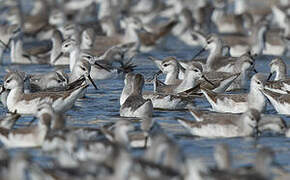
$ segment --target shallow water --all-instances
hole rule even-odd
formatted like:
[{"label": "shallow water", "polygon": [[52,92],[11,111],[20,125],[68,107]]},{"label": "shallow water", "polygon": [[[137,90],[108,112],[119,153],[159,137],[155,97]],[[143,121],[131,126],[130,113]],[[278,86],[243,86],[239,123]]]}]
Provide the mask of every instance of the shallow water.
[{"label": "shallow water", "polygon": [[[280,135],[263,134],[260,138],[222,138],[212,139],[193,137],[174,118],[178,116],[193,120],[193,118],[188,111],[155,111],[154,112],[154,119],[159,123],[166,132],[176,138],[177,142],[186,155],[199,158],[203,157],[206,163],[213,165],[213,149],[216,144],[222,143],[226,143],[230,145],[233,154],[235,166],[246,165],[253,161],[257,148],[263,146],[268,146],[275,150],[276,154],[276,159],[278,163],[290,170],[290,139]],[[120,120],[119,113],[119,99],[123,86],[123,75],[119,75],[116,79],[98,81],[97,84],[100,90],[95,90],[91,85],[89,88],[85,98],[80,99],[76,102],[74,107],[66,113],[68,125],[77,126],[98,126],[108,122]],[[158,70],[147,57],[150,55],[156,57],[176,56],[179,59],[190,59],[198,50],[198,48],[187,48],[183,47],[172,38],[166,43],[172,45],[173,41],[175,46],[168,50],[155,50],[148,53],[140,53],[135,59],[134,63],[139,66],[134,71],[142,74],[148,79],[152,74]],[[53,67],[46,65],[9,65],[9,55],[6,53],[4,66],[0,66],[0,79],[6,74],[5,68],[17,69],[29,73],[44,73],[53,70]],[[256,63],[256,69],[260,72],[269,73],[268,64],[272,57],[258,57]],[[38,160],[42,161],[46,159],[38,149],[30,149],[29,152],[35,156]],[[196,106],[200,108],[210,108],[209,103],[204,99],[196,101]],[[16,124],[20,126],[26,123],[32,117],[23,117]],[[271,114],[276,113],[272,106],[268,104],[267,113]],[[152,86],[147,84],[144,90],[152,90]],[[0,104],[0,110],[2,114],[5,110]],[[288,57],[284,59],[289,66]],[[289,118],[285,117],[284,118],[289,124]],[[19,151],[19,149],[15,149],[10,152]]]}]

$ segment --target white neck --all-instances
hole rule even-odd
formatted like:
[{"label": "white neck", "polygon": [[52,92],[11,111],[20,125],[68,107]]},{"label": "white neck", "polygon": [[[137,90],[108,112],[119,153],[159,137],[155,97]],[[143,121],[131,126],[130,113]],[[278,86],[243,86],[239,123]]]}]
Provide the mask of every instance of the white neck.
[{"label": "white neck", "polygon": [[210,50],[209,55],[206,62],[206,66],[208,69],[209,70],[210,70],[212,65],[215,61],[217,57],[222,55],[222,44],[218,43],[216,43],[214,47],[211,49]]},{"label": "white neck", "polygon": [[235,14],[242,14],[246,11],[247,7],[247,3],[246,0],[235,0],[235,5],[233,6],[235,6],[234,10]]},{"label": "white neck", "polygon": [[254,87],[251,85],[250,91],[248,95],[248,102],[249,102],[248,104],[249,108],[253,108],[256,109],[261,112],[265,110],[266,105],[266,101],[265,97],[261,91],[255,87]]},{"label": "white neck", "polygon": [[53,62],[56,58],[61,52],[61,44],[62,46],[61,42],[62,44],[61,40],[57,39],[58,38],[53,38],[52,41],[52,48],[50,58],[50,63],[54,63]]},{"label": "white neck", "polygon": [[124,129],[128,127],[117,127],[115,130],[114,135],[115,133],[115,136],[116,142],[120,143],[124,145],[129,145],[129,140],[127,132],[128,131]]},{"label": "white neck", "polygon": [[131,85],[125,85],[122,91],[120,98],[120,103],[121,107],[123,104],[129,96],[130,96],[132,87],[129,86]]},{"label": "white neck", "polygon": [[17,87],[19,88],[15,88],[11,90],[10,91],[7,97],[7,106],[9,110],[9,111],[14,112],[14,107],[18,100],[20,95],[23,94],[23,87]]},{"label": "white neck", "polygon": [[265,31],[265,27],[263,27],[260,29],[255,33],[254,32],[250,38],[255,41],[254,42],[254,43],[252,47],[252,52],[250,53],[255,54],[260,54],[264,48],[265,44],[264,34],[266,30]]},{"label": "white neck", "polygon": [[216,23],[220,20],[221,20],[224,15],[224,10],[222,9],[215,9],[213,12],[211,19],[212,21]]},{"label": "white neck", "polygon": [[102,1],[104,0],[96,0],[99,1],[99,11],[98,15],[99,19],[103,19],[102,18],[111,14],[110,0]]},{"label": "white neck", "polygon": [[137,33],[135,29],[130,25],[128,25],[125,31],[125,35],[123,39],[125,41],[124,43],[134,42],[138,42],[139,40],[138,34]]},{"label": "white neck", "polygon": [[285,71],[284,72],[283,68],[276,67],[276,71],[275,69],[276,75],[274,79],[276,81],[284,79],[286,79],[286,75],[287,75]]},{"label": "white neck", "polygon": [[167,74],[164,82],[166,85],[170,85],[175,84],[175,83],[178,78],[179,74],[179,70],[177,67],[175,70],[168,73]]},{"label": "white neck", "polygon": [[77,47],[75,47],[70,53],[70,71],[72,72],[74,67],[76,63],[79,59],[80,53],[80,49]]}]

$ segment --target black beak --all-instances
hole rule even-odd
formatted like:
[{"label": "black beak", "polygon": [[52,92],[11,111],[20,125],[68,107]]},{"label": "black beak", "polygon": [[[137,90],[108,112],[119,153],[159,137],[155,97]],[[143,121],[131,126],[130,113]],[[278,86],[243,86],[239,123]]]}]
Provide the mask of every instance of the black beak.
[{"label": "black beak", "polygon": [[6,48],[9,49],[10,49],[10,45],[12,40],[12,38],[10,38],[5,49],[4,50],[5,52]]},{"label": "black beak", "polygon": [[0,90],[0,96],[6,89],[4,87],[4,85],[3,85]]},{"label": "black beak", "polygon": [[270,73],[267,79],[267,81],[269,81],[273,74],[274,73]]},{"label": "black beak", "polygon": [[157,76],[161,74],[162,72],[160,69],[158,72],[154,74],[154,76],[157,75]]},{"label": "black beak", "polygon": [[96,65],[101,68],[109,72],[111,72],[110,69],[107,68],[100,64],[96,61],[94,64],[95,65]]},{"label": "black beak", "polygon": [[202,48],[197,54],[196,53],[192,59],[196,58],[197,57],[203,52],[205,51],[205,48]]},{"label": "black beak", "polygon": [[53,61],[52,63],[54,64],[57,60],[59,60],[60,57],[62,57],[64,53],[62,51]]},{"label": "black beak", "polygon": [[252,70],[256,73],[258,73],[258,72],[255,68]]},{"label": "black beak", "polygon": [[202,78],[213,86],[215,86],[215,84],[214,84],[210,81],[203,75],[202,74]]},{"label": "black beak", "polygon": [[[1,43],[4,47],[4,52],[7,48],[8,50],[9,48],[10,47],[1,40],[0,41],[0,45]],[[10,43],[10,38],[9,41]]]},{"label": "black beak", "polygon": [[90,81],[95,88],[97,91],[98,89],[98,88],[93,80],[89,74],[88,76],[87,76]]}]

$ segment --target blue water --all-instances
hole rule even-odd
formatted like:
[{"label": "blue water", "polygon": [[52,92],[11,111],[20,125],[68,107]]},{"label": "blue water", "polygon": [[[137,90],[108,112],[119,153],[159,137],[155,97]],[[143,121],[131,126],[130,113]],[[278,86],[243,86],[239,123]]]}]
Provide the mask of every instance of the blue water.
[{"label": "blue water", "polygon": [[[224,138],[212,139],[193,137],[179,123],[174,120],[176,116],[182,117],[193,120],[193,118],[188,111],[154,111],[154,118],[162,127],[167,133],[175,137],[176,141],[181,147],[182,151],[189,156],[194,157],[203,158],[207,164],[213,165],[213,149],[216,144],[223,143],[228,143],[233,154],[235,166],[245,165],[253,161],[257,148],[264,146],[271,147],[276,153],[276,158],[277,162],[290,170],[290,140],[282,135],[263,135],[258,138]],[[119,75],[116,79],[106,80],[96,82],[100,90],[95,90],[91,85],[89,88],[85,98],[77,100],[74,107],[66,113],[67,117],[67,124],[70,126],[98,126],[107,122],[111,122],[119,120],[119,99],[123,86],[123,75]],[[152,74],[158,70],[147,57],[150,55],[156,57],[176,56],[179,59],[190,59],[198,50],[198,48],[185,48],[178,45],[174,48],[169,49],[157,49],[148,53],[141,53],[135,58],[134,63],[138,66],[135,71],[142,74],[148,79]],[[5,68],[17,69],[29,73],[43,73],[51,71],[55,68],[48,65],[9,65],[9,55],[6,53],[5,60],[6,65],[0,66],[0,80],[6,73]],[[269,73],[269,69],[268,64],[272,57],[257,57],[256,68],[259,72]],[[210,107],[208,103],[204,98],[195,103],[197,107],[208,108]],[[28,151],[37,157],[41,160],[45,159],[37,148]],[[32,117],[23,117],[18,121],[17,125],[23,125]],[[268,104],[267,113],[276,113],[272,106]],[[146,84],[144,89],[148,90],[152,90],[152,85]],[[0,112],[4,113],[5,109],[0,104]],[[288,57],[284,59],[289,66]],[[289,118],[284,116],[285,120],[289,123]],[[172,43],[176,41],[172,39],[168,43]]]}]

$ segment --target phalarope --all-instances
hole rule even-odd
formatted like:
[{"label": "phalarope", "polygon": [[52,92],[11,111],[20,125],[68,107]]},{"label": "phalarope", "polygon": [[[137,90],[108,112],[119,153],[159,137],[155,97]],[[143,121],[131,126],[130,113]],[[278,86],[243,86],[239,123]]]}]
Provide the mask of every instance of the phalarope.
[{"label": "phalarope", "polygon": [[[245,84],[246,76],[246,72],[252,65],[248,65],[247,61],[243,62],[245,61],[240,62],[240,60],[238,64],[238,61],[235,66],[235,70],[238,74],[234,74],[225,72],[217,72],[213,71],[209,72],[205,72],[203,73],[205,78],[209,80],[209,81],[213,83],[211,84],[207,81],[200,80],[201,86],[201,87],[205,87],[214,91],[215,92],[223,92],[227,89],[232,90],[230,89],[237,88],[241,88],[241,86]],[[169,57],[165,59],[160,63],[161,60],[155,59],[151,57],[149,58],[160,67],[162,72],[166,74],[166,78],[165,79],[164,84],[169,85],[173,85],[180,84],[184,78],[185,74],[185,69],[179,63],[174,57]],[[235,86],[235,87],[228,88],[231,84],[232,82],[236,80],[237,77],[239,77],[238,81]],[[187,69],[190,65],[190,63],[187,63],[186,65]],[[241,69],[241,75],[238,73],[239,69]],[[242,63],[242,68],[240,68],[240,63],[241,65]],[[160,71],[156,74],[158,75]],[[193,63],[192,60],[191,63]]]},{"label": "phalarope", "polygon": [[254,134],[255,130],[258,126],[258,123],[260,119],[260,112],[255,109],[249,109],[249,110],[244,113],[244,114],[237,118],[232,119],[232,118],[227,119],[223,119],[198,122],[194,122],[187,120],[178,118],[178,121],[187,129],[194,135],[205,137],[212,137],[210,138],[219,137],[233,137],[246,136],[250,136]]},{"label": "phalarope", "polygon": [[256,157],[253,163],[253,166],[243,167],[239,168],[236,170],[237,174],[241,177],[243,177],[243,176],[249,179],[267,179],[273,175],[272,172],[272,167],[277,166],[274,168],[279,168],[275,162],[275,154],[273,150],[269,148],[265,147],[263,147],[257,152]]},{"label": "phalarope", "polygon": [[276,58],[272,60],[269,65],[270,67],[270,73],[268,79],[269,81],[271,77],[275,72],[275,76],[274,81],[270,81],[266,83],[266,89],[268,89],[278,93],[284,94],[290,92],[290,80],[287,76],[287,68],[285,62],[280,58]]},{"label": "phalarope", "polygon": [[5,146],[10,147],[36,147],[41,146],[44,141],[45,137],[49,130],[50,129],[51,117],[48,113],[47,115],[45,108],[38,108],[36,112],[36,116],[38,117],[39,121],[37,126],[36,127],[16,129],[14,130],[1,129],[0,138],[1,141]]},{"label": "phalarope", "polygon": [[52,37],[52,48],[50,54],[50,64],[55,65],[65,65],[69,64],[69,58],[66,56],[61,54],[61,49],[63,41],[63,38],[61,32],[58,30],[54,30],[51,39]]},{"label": "phalarope", "polygon": [[251,33],[251,35],[243,36],[235,36],[227,35],[221,36],[222,39],[225,43],[226,44],[230,46],[230,52],[231,56],[238,57],[248,52],[251,52],[251,54],[258,54],[256,55],[262,54],[265,44],[265,35],[268,27],[266,26],[268,25],[263,22],[258,22],[253,28],[252,26],[253,29]]},{"label": "phalarope", "polygon": [[131,93],[132,89],[133,88],[132,83],[134,79],[135,74],[131,73],[127,73],[125,76],[124,81],[124,87],[121,94],[120,99],[120,105],[122,106]]},{"label": "phalarope", "polygon": [[0,43],[0,59],[2,62],[3,55],[5,51],[5,50],[9,49],[10,45],[10,43],[12,39],[15,35],[16,31],[17,33],[19,29],[19,26],[17,25],[0,25],[0,32],[1,36]]},{"label": "phalarope", "polygon": [[58,70],[59,71],[55,71],[44,74],[39,74],[27,75],[29,76],[30,92],[34,92],[44,90],[50,89],[51,88],[62,87],[66,86],[69,82],[69,80],[66,74],[62,71]]},{"label": "phalarope", "polygon": [[142,90],[144,83],[144,79],[142,75],[140,74],[136,74],[132,79],[131,83],[130,81],[132,88],[130,94],[126,99],[124,103],[121,106],[120,110],[120,114],[121,116],[132,117],[152,117],[153,110],[153,106],[151,101],[150,99],[145,100],[142,96]]},{"label": "phalarope", "polygon": [[[287,127],[287,126],[284,120],[279,116],[263,114],[261,114],[261,117],[259,122],[258,127],[259,132],[270,131],[276,133],[284,133]],[[202,111],[190,108],[189,109],[190,113],[192,114],[196,121],[200,122],[203,121],[219,120],[224,119],[228,119],[239,118],[240,116],[240,114],[227,113],[221,113],[209,111]]]},{"label": "phalarope", "polygon": [[36,112],[38,105],[41,101],[48,102],[52,103],[54,109],[58,112],[63,112],[71,108],[77,98],[79,98],[80,93],[84,91],[88,85],[84,83],[80,86],[72,90],[68,91],[63,91],[62,93],[50,92],[36,93],[24,94],[23,89],[24,91],[24,86],[22,77],[17,73],[10,72],[6,75],[4,79],[4,88],[10,90],[7,99],[7,106],[8,110],[12,112],[16,111],[21,114],[33,114]]},{"label": "phalarope", "polygon": [[217,27],[219,33],[230,33],[245,34],[247,30],[243,25],[248,22],[243,22],[249,19],[245,18],[246,14],[228,14],[226,11],[226,9],[228,5],[226,1],[214,1],[213,4],[215,8],[214,9],[211,20],[214,22]]},{"label": "phalarope", "polygon": [[290,95],[288,94],[283,94],[276,92],[273,91],[267,88],[264,88],[262,91],[263,93],[271,103],[275,109],[279,114],[285,114],[289,115],[290,113],[289,109],[290,105]]},{"label": "phalarope", "polygon": [[[57,57],[62,57],[63,53],[68,52],[70,55],[70,64],[69,62],[70,69],[72,72],[75,65],[79,60],[80,59],[84,59],[89,60],[87,61],[91,63],[91,69],[90,73],[92,78],[97,80],[102,79],[107,79],[112,77],[117,74],[117,68],[114,68],[111,64],[115,61],[119,61],[122,66],[122,63],[125,68],[126,68],[127,64],[122,61],[122,58],[130,46],[127,46],[127,44],[122,45],[113,47],[107,50],[103,56],[99,57],[95,57],[94,53],[89,50],[81,50],[78,46],[77,42],[76,41],[72,39],[67,39],[69,40],[64,41],[62,47],[62,53]],[[130,62],[127,63],[129,63],[128,67],[130,68]],[[111,60],[111,56],[113,56],[112,58]],[[108,68],[105,67],[107,66]]]},{"label": "phalarope", "polygon": [[179,63],[175,57],[168,57],[162,60],[157,59],[153,57],[149,57],[149,59],[153,61],[157,66],[166,76],[164,83],[167,85],[175,84],[178,82],[180,82],[180,79],[184,79],[185,72],[185,68],[182,67]]},{"label": "phalarope", "polygon": [[181,81],[173,85],[166,85],[157,87],[156,92],[160,93],[171,94],[169,93],[174,93],[176,94],[194,88],[196,85],[197,87],[198,81],[199,79],[204,77],[203,75],[203,71],[202,66],[198,63],[192,63],[192,65],[187,67],[186,71],[185,72],[184,79]]},{"label": "phalarope", "polygon": [[[125,120],[119,120],[112,126],[114,126],[114,130],[110,129],[102,128],[102,130],[107,138],[111,141],[120,144],[125,146],[123,147],[130,147],[131,140],[129,138],[128,132],[129,134],[129,132],[134,130],[135,129],[132,123],[132,122]],[[109,130],[113,130],[111,131]]]},{"label": "phalarope", "polygon": [[[15,38],[12,41],[12,42],[10,54],[11,60],[12,63],[23,64],[46,64],[49,62],[48,59],[48,54],[47,54],[50,49],[49,47],[45,45],[43,46],[38,46],[29,50],[25,50],[23,47],[23,42],[21,36],[23,35],[18,35],[21,37]],[[22,34],[22,33],[23,32],[19,33]]]},{"label": "phalarope", "polygon": [[266,83],[266,78],[263,74],[259,73],[252,77],[250,86],[250,90],[248,94],[217,94],[209,90],[205,89],[201,89],[206,98],[211,105],[214,111],[223,112],[241,113],[246,111],[250,108],[254,108],[261,112],[261,111],[265,110],[266,106],[266,99],[262,92],[261,91],[264,87],[265,81]]},{"label": "phalarope", "polygon": [[[201,49],[201,51],[197,54],[204,51],[205,50],[209,50],[210,52],[208,57],[204,66],[205,71],[212,71],[210,70],[218,71],[236,73],[235,67],[240,65],[240,62],[247,61],[252,62],[251,66],[252,65],[253,65],[255,61],[254,60],[249,54],[250,53],[244,53],[242,56],[238,57],[232,57],[222,56],[222,50],[223,44],[221,40],[218,36],[213,34],[207,38],[207,43],[205,47]],[[236,69],[240,69],[238,68],[240,67],[236,68]],[[240,71],[241,70],[237,71],[240,72]]]},{"label": "phalarope", "polygon": [[157,87],[156,88],[156,92],[144,92],[142,97],[146,98],[151,99],[154,108],[167,109],[184,109],[187,104],[192,104],[193,102],[193,98],[191,97],[187,97],[179,96],[178,93],[181,93],[186,91],[187,90],[191,90],[194,92],[198,92],[199,90],[199,84],[198,80],[203,77],[202,70],[202,66],[198,63],[192,63],[192,65],[187,67],[186,73],[185,74],[185,78],[180,82],[174,85],[165,85]]},{"label": "phalarope", "polygon": [[[102,128],[102,133],[103,131],[105,135],[110,141],[124,145],[127,147],[136,148],[142,147],[146,148],[151,145],[151,140],[152,134],[150,133],[156,133],[156,132],[161,130],[159,125],[151,118],[144,118],[141,123],[140,128],[134,128],[132,122],[126,120],[122,120],[118,121],[112,127],[106,128],[108,127]],[[134,129],[137,130],[137,129],[140,131],[133,131]]]}]

